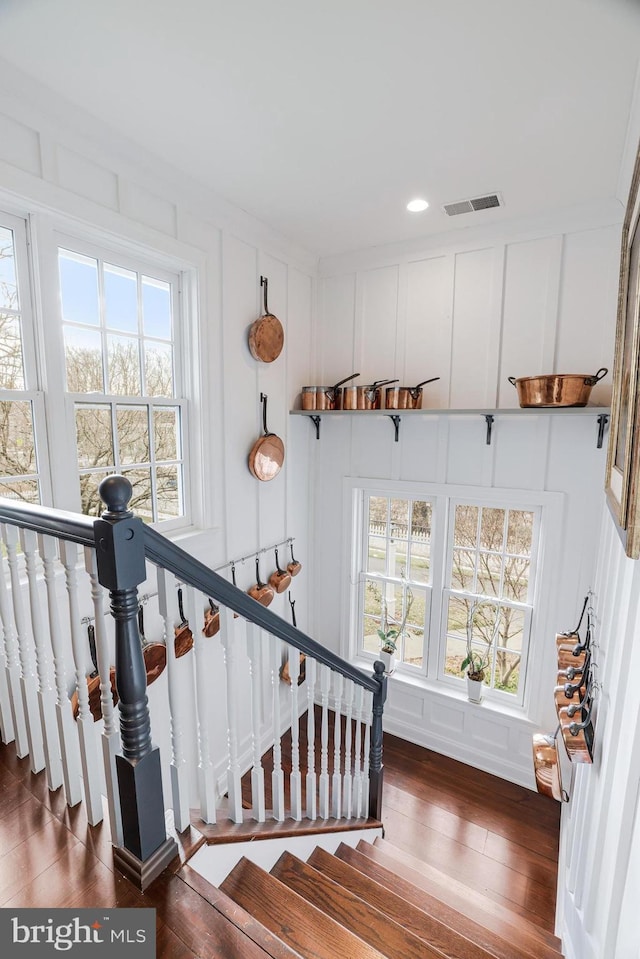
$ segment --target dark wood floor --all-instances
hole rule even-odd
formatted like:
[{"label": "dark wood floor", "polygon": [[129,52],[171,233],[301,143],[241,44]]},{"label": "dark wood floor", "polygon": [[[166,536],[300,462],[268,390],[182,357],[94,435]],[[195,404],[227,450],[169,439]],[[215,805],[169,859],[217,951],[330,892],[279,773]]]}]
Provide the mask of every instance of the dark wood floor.
[{"label": "dark wood floor", "polygon": [[[555,902],[560,807],[551,800],[390,736],[385,736],[385,786],[383,815],[386,839],[402,852],[425,859],[498,902],[504,903],[548,930],[552,930]],[[61,790],[52,794],[47,789],[43,774],[32,776],[27,760],[18,760],[12,747],[0,745],[0,906],[105,906],[154,906],[157,910],[159,959],[253,955],[253,950],[240,951],[237,942],[224,943],[225,932],[212,932],[210,905],[182,880],[178,864],[174,873],[164,874],[143,896],[114,871],[107,826],[89,827],[82,807],[67,808]],[[199,834],[193,828],[178,838],[183,861],[200,840]]]}]

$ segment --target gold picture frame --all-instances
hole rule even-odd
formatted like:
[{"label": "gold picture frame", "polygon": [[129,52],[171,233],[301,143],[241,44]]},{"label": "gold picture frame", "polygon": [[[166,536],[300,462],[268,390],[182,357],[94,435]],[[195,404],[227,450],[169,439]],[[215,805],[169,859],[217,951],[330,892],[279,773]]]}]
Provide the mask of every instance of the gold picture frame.
[{"label": "gold picture frame", "polygon": [[634,559],[640,558],[640,399],[639,390],[640,318],[640,147],[636,157],[622,234],[611,419],[605,480],[605,487],[609,505],[628,556]]}]

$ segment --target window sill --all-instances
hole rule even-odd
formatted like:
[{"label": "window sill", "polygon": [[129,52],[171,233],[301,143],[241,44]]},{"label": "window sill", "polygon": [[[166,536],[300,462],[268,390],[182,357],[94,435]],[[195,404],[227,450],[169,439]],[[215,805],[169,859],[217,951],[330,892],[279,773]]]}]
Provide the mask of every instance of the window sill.
[{"label": "window sill", "polygon": [[[528,716],[525,706],[510,705],[486,697],[480,704],[470,702],[463,688],[458,690],[448,685],[422,676],[414,675],[396,669],[389,677],[389,681],[392,685],[426,693],[433,697],[442,700],[443,704],[454,702],[474,710],[480,710],[502,716],[516,722],[520,723],[527,728],[537,728],[537,724]],[[372,672],[372,661],[361,658],[357,658],[351,661],[357,667],[368,673]]]}]

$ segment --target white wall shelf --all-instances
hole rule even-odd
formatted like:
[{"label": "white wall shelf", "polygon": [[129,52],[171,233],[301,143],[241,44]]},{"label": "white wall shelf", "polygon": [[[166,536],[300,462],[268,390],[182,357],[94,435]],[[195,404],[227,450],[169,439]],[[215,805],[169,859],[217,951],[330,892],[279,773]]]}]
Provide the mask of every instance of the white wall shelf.
[{"label": "white wall shelf", "polygon": [[486,443],[490,446],[493,427],[496,417],[516,415],[521,416],[543,415],[560,416],[596,416],[598,429],[596,445],[598,449],[602,448],[604,435],[610,416],[610,407],[587,406],[585,407],[559,407],[484,409],[461,409],[375,410],[323,410],[319,411],[291,410],[290,415],[306,416],[311,419],[316,431],[316,438],[320,439],[320,422],[323,417],[357,417],[364,416],[369,418],[385,416],[391,418],[395,431],[395,442],[399,441],[399,431],[401,419],[407,416],[415,417],[436,416],[482,416],[486,421]]}]

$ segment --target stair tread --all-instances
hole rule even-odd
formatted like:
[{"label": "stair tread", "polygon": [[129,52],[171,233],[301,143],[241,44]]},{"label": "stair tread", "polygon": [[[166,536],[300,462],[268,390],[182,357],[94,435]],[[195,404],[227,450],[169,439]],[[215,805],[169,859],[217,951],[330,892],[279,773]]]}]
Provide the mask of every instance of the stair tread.
[{"label": "stair tread", "polygon": [[492,889],[484,887],[480,888],[481,883],[477,882],[473,884],[462,880],[452,873],[428,861],[429,849],[421,848],[422,857],[417,857],[388,841],[377,838],[373,844],[378,850],[422,874],[428,880],[437,884],[451,896],[461,898],[467,903],[471,889],[475,901],[483,903],[483,908],[503,916],[510,922],[527,929],[541,941],[555,949],[560,948],[560,940],[536,921],[536,916],[519,903],[497,893]]},{"label": "stair tread", "polygon": [[272,869],[270,873],[310,903],[330,916],[390,959],[401,956],[405,959],[445,959],[445,954],[408,931],[401,923],[381,912],[369,903],[290,853],[284,852]]},{"label": "stair tread", "polygon": [[343,956],[352,959],[382,959],[381,953],[350,932],[268,873],[243,857],[219,887],[223,891],[287,944],[306,959],[335,959]]},{"label": "stair tread", "polygon": [[[317,846],[309,858],[308,863],[392,918],[401,917],[404,927],[415,935],[431,944],[451,959],[483,959],[488,953],[498,959],[515,954],[512,947],[506,948],[499,942],[489,942],[489,937],[485,937],[485,944],[480,946],[477,934],[479,930],[470,921],[461,925],[457,912],[448,925],[442,916],[434,916],[409,901],[398,892],[392,890],[357,868],[357,860],[360,854],[353,850],[353,864],[336,856]],[[488,948],[491,943],[495,948]]]},{"label": "stair tread", "polygon": [[544,943],[524,926],[514,924],[513,919],[520,920],[504,910],[483,909],[482,896],[470,898],[468,890],[466,898],[452,897],[434,883],[430,883],[423,875],[366,843],[360,843],[356,851],[342,843],[336,852],[337,857],[345,860],[431,915],[436,917],[503,959],[513,959],[520,954],[518,950],[534,959],[557,959],[559,951]]},{"label": "stair tread", "polygon": [[242,907],[220,889],[215,887],[196,871],[187,865],[180,870],[179,877],[204,899],[219,913],[235,926],[247,937],[264,950],[265,954],[275,959],[298,959],[299,954],[293,950]]}]

